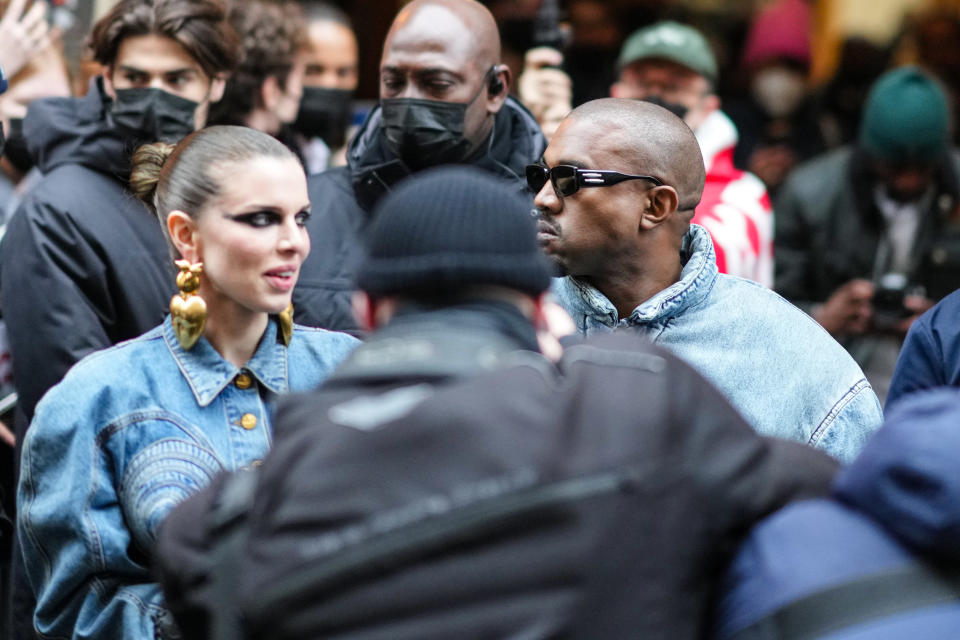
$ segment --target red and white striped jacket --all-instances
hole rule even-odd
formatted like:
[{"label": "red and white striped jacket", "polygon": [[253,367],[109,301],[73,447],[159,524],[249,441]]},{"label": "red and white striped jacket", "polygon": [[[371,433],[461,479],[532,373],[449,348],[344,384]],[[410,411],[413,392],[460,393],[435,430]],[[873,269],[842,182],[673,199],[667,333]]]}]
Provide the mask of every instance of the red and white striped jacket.
[{"label": "red and white striped jacket", "polygon": [[720,272],[749,279],[768,287],[773,286],[773,210],[764,184],[753,174],[734,168],[733,153],[738,137],[734,124],[723,112],[716,110],[694,131],[703,153],[706,170],[706,183],[701,201],[695,211],[693,222],[703,226],[709,231],[715,247],[717,264]]}]

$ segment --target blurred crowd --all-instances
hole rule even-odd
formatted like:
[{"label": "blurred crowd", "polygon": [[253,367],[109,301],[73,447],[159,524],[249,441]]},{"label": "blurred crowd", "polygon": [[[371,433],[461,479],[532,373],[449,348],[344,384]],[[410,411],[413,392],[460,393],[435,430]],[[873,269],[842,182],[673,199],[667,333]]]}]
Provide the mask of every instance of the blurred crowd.
[{"label": "blurred crowd", "polygon": [[[350,5],[319,0],[119,0],[90,27],[82,65],[66,58],[63,39],[75,1],[0,0],[0,433],[3,638],[579,637],[726,638],[952,638],[960,626],[960,486],[952,465],[960,451],[960,131],[960,11],[937,5],[910,13],[889,43],[853,36],[841,41],[831,75],[813,82],[817,3],[806,0],[761,1],[746,19],[697,12],[678,2],[416,0],[401,7],[376,51],[362,51]],[[377,100],[360,100],[361,56],[378,57]]]}]

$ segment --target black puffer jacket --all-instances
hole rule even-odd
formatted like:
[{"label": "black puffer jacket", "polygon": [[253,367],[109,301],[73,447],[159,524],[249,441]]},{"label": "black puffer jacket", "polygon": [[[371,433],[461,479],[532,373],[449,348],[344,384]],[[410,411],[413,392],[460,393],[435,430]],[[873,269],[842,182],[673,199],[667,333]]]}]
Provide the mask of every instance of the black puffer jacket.
[{"label": "black puffer jacket", "polygon": [[[356,269],[363,254],[366,234],[371,222],[374,205],[388,190],[412,172],[383,145],[380,110],[376,107],[350,144],[347,165],[310,177],[309,192],[313,215],[309,224],[312,249],[301,270],[300,278],[294,294],[295,320],[301,324],[357,333],[358,327],[352,315],[350,303]],[[524,167],[538,160],[547,144],[535,119],[520,103],[509,98],[496,116],[493,132],[483,153],[467,162],[503,177],[508,188],[525,189]]]},{"label": "black puffer jacket", "polygon": [[121,138],[107,121],[108,100],[98,79],[84,98],[58,98],[33,102],[23,126],[28,146],[44,176],[13,216],[0,247],[0,302],[11,342],[15,382],[23,411],[29,419],[41,396],[79,359],[92,352],[138,335],[160,323],[175,290],[173,264],[158,220],[126,189],[133,143]]}]

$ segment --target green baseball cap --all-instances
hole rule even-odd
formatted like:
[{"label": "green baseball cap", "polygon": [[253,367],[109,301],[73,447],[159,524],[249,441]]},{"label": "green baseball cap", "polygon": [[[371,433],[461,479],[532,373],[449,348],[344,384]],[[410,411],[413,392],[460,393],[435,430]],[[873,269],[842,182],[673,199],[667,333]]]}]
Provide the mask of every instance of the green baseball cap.
[{"label": "green baseball cap", "polygon": [[672,21],[663,21],[636,31],[624,42],[618,61],[618,69],[641,60],[653,58],[666,59],[688,68],[714,82],[717,78],[717,64],[711,48],[702,34],[694,28]]}]

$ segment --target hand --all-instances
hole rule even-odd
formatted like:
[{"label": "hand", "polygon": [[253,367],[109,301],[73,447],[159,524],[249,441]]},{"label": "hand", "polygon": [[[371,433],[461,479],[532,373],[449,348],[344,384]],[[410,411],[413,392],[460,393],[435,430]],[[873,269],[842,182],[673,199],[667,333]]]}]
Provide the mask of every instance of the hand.
[{"label": "hand", "polygon": [[559,51],[548,47],[536,47],[526,52],[524,69],[518,80],[518,90],[520,98],[537,120],[545,136],[549,139],[565,116],[572,110],[572,83],[570,77],[559,69],[553,68],[563,63],[563,56]]},{"label": "hand", "polygon": [[12,0],[0,20],[0,63],[3,67],[5,75],[10,79],[14,76],[33,59],[35,55],[49,46],[51,42],[51,35],[46,20],[47,4],[41,0],[36,0],[28,11],[24,15],[23,11],[27,0]]},{"label": "hand", "polygon": [[905,336],[913,322],[921,315],[934,306],[935,302],[923,296],[907,295],[904,299],[904,308],[912,313],[898,323],[894,328],[895,332],[902,336]]},{"label": "hand", "polygon": [[872,301],[874,286],[870,281],[863,279],[854,279],[841,286],[830,296],[826,302],[814,309],[812,314],[815,320],[819,323],[832,335],[852,334],[857,335],[865,333],[870,325],[873,314]]}]

